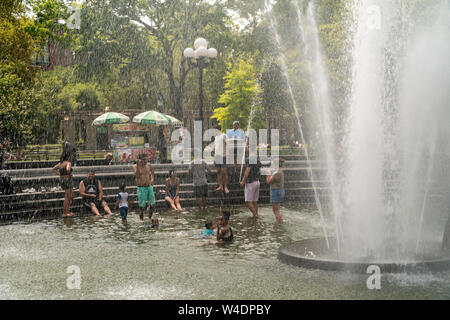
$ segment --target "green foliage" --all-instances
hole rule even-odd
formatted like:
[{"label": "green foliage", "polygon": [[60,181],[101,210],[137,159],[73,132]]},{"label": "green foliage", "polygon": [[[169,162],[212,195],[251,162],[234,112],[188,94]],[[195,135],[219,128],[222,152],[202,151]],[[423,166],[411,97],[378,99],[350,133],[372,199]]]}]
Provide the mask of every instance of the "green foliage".
[{"label": "green foliage", "polygon": [[64,87],[60,93],[58,94],[56,98],[60,105],[62,110],[69,111],[89,111],[105,109],[102,104],[103,99],[102,94],[97,88],[96,84],[90,83],[76,83],[74,84],[70,84]]},{"label": "green foliage", "polygon": [[64,1],[58,0],[27,0],[28,4],[35,16],[32,23],[27,26],[27,32],[37,41],[41,41],[56,40],[60,43],[64,41],[65,35],[68,35],[65,25],[60,24],[59,20],[68,18],[67,6],[65,5]]},{"label": "green foliage", "polygon": [[[230,64],[230,70],[225,77],[226,82],[225,87],[225,91],[220,97],[218,102],[224,106],[215,109],[212,118],[216,118],[222,128],[232,128],[233,121],[238,120],[242,128],[247,128],[250,117],[252,117],[251,127],[257,129],[261,128],[265,125],[261,110],[261,105],[258,97],[261,93],[261,89],[257,81],[256,73],[252,64],[244,61],[240,61],[232,68]],[[251,116],[252,105],[254,109]]]},{"label": "green foliage", "polygon": [[25,1],[6,0],[1,2],[0,9],[0,131],[1,139],[9,139],[14,145],[23,145],[34,139],[33,132],[34,125],[39,116],[38,103],[40,99],[37,78],[38,72],[31,67],[31,56],[38,51],[38,47],[51,36],[57,28],[57,21],[65,7],[63,1],[51,0],[35,0],[26,2],[28,4],[32,4],[36,18],[29,17],[26,12]]},{"label": "green foliage", "polygon": [[[243,128],[247,126],[252,102],[255,110],[252,128],[265,126],[265,115],[273,115],[286,119],[292,116],[292,103],[280,58],[283,52],[294,97],[303,121],[313,123],[308,104],[311,92],[309,77],[311,62],[307,60],[298,28],[296,3],[303,11],[312,0],[271,1],[274,26],[280,35],[281,48],[277,47],[268,17],[264,12],[265,0],[170,0],[92,0],[81,2],[81,29],[68,31],[58,20],[67,18],[68,14],[63,0],[1,0],[0,6],[0,135],[19,141],[56,142],[60,111],[86,111],[108,107],[112,110],[136,109],[143,110],[157,109],[156,100],[161,93],[164,97],[163,111],[182,119],[184,110],[198,110],[198,70],[187,62],[182,55],[184,48],[192,47],[196,37],[204,37],[220,53],[213,65],[204,70],[203,86],[205,111],[214,110],[214,117],[226,128],[231,127],[234,120],[240,120]],[[314,0],[321,43],[330,80],[335,109],[335,123],[343,123],[351,85],[351,46],[352,0]],[[76,63],[74,67],[56,68],[52,71],[42,72],[30,68],[31,58],[41,44],[49,40],[64,45],[71,45]],[[411,15],[433,21],[433,12],[429,12],[430,6],[436,0],[413,0],[404,2]],[[245,20],[245,24],[238,24],[235,19],[236,15]],[[33,15],[26,14],[26,9],[33,11]],[[301,123],[307,128],[310,123]]]},{"label": "green foliage", "polygon": [[17,16],[23,14],[24,10],[24,6],[22,2],[24,1],[20,0],[2,0],[0,3],[0,21],[7,20],[11,22],[11,21],[15,21]]},{"label": "green foliage", "polygon": [[292,111],[291,100],[287,91],[287,82],[285,77],[282,73],[281,69],[276,63],[271,63],[264,71],[262,74],[261,84],[263,89],[262,96],[262,106],[266,113],[278,113],[278,115],[285,113],[291,113]]},{"label": "green foliage", "polygon": [[[182,118],[183,102],[188,104],[187,108],[192,110],[197,102],[195,95],[195,74],[182,55],[184,48],[192,47],[195,39],[201,36],[206,38],[222,54],[226,52],[232,41],[229,29],[230,21],[224,4],[220,1],[193,0],[188,2],[183,0],[163,1],[148,0],[144,1],[111,0],[106,6],[104,1],[92,0],[83,4],[81,16],[81,28],[74,42],[76,57],[81,61],[75,69],[80,80],[100,83],[116,99],[110,99],[111,105],[121,101],[117,108],[154,109],[158,94],[163,93],[165,101],[164,111]],[[224,60],[215,64],[212,68],[221,72],[205,73],[205,89],[206,105],[210,107],[220,94],[222,79],[227,66]],[[130,85],[126,90],[122,83]],[[130,100],[123,99],[126,94]],[[190,72],[193,76],[189,77]]]},{"label": "green foliage", "polygon": [[351,89],[351,83],[352,57],[351,53],[352,47],[352,42],[351,25],[353,21],[351,5],[353,5],[351,1],[347,0],[321,0],[317,9],[319,34],[330,81],[330,89],[334,100],[333,121],[336,125],[337,132],[344,133],[345,118],[347,117],[346,111],[348,106]]},{"label": "green foliage", "polygon": [[28,121],[32,118],[34,111],[30,106],[33,98],[32,92],[33,78],[34,74],[29,69],[29,64],[31,60],[31,55],[33,51],[33,39],[26,31],[29,20],[23,17],[16,17],[23,9],[19,2],[15,1],[8,1],[1,6],[6,8],[6,13],[2,11],[2,18],[0,21],[0,135],[2,140],[8,139],[14,144],[22,144],[31,135],[31,126]]}]

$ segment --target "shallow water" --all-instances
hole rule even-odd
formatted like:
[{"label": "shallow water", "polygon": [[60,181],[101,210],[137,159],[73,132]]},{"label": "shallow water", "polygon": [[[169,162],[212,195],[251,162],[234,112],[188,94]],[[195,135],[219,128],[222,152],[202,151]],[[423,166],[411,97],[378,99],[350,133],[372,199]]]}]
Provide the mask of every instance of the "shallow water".
[{"label": "shallow water", "polygon": [[[28,224],[17,224],[0,227],[0,299],[433,299],[450,299],[450,272],[431,274],[410,275],[406,274],[383,275],[381,279],[381,290],[368,290],[366,284],[368,276],[347,273],[304,269],[283,264],[277,260],[277,251],[280,246],[296,240],[320,236],[322,232],[318,212],[306,208],[300,209],[290,205],[282,207],[283,224],[276,223],[270,206],[261,206],[259,219],[255,221],[245,207],[236,208],[229,223],[234,229],[235,242],[229,245],[217,245],[210,239],[199,238],[207,218],[216,221],[219,211],[211,208],[206,214],[191,210],[180,213],[161,212],[157,215],[166,219],[160,230],[156,230],[143,225],[136,214],[129,214],[129,225],[123,225],[119,216],[99,219],[94,217],[49,220]],[[67,273],[68,266],[79,266],[81,276],[80,290],[67,289],[66,281],[73,273]]]}]

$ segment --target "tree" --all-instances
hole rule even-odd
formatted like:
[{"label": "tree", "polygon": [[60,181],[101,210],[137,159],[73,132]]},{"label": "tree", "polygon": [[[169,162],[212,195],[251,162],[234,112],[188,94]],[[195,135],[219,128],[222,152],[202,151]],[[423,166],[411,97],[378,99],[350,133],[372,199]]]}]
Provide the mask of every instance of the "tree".
[{"label": "tree", "polygon": [[23,12],[23,8],[18,1],[9,1],[2,6],[11,5],[2,12],[2,18],[0,21],[0,128],[0,134],[3,140],[8,139],[14,144],[23,144],[23,141],[28,138],[31,132],[31,126],[30,119],[32,119],[33,111],[30,107],[32,96],[31,89],[33,85],[34,72],[29,69],[32,54],[34,50],[34,45],[32,37],[27,33],[26,29],[30,22],[27,18],[19,15]]},{"label": "tree", "polygon": [[[184,48],[192,46],[196,37],[202,36],[214,43],[219,52],[226,51],[226,43],[230,43],[229,28],[231,21],[228,16],[225,5],[222,1],[182,0],[162,1],[152,0],[138,1],[112,0],[107,3],[99,0],[84,2],[81,18],[81,27],[80,34],[77,40],[78,46],[77,54],[81,57],[88,57],[86,61],[82,64],[83,74],[91,76],[89,72],[101,70],[110,75],[110,71],[116,68],[125,69],[133,65],[142,70],[142,79],[148,82],[152,80],[157,84],[161,84],[161,80],[167,81],[168,94],[176,117],[183,119],[183,99],[186,81],[188,74],[192,69],[187,63],[182,54]],[[166,79],[148,77],[149,70],[158,74],[158,69]]]},{"label": "tree", "polygon": [[260,99],[261,89],[258,83],[256,74],[252,64],[244,61],[240,61],[233,66],[226,76],[225,92],[219,97],[219,103],[225,106],[215,109],[212,118],[216,118],[222,128],[232,128],[234,121],[239,120],[241,128],[247,128],[250,119],[251,117],[251,128],[258,129],[265,126],[264,116],[262,116]]},{"label": "tree", "polygon": [[38,73],[31,66],[32,55],[37,52],[40,44],[48,38],[54,28],[55,23],[62,14],[64,5],[61,1],[53,0],[36,0],[28,2],[34,5],[36,17],[31,19],[26,13],[26,6],[20,1],[9,0],[1,3],[0,10],[1,19],[0,24],[0,134],[3,140],[9,139],[12,144],[22,146],[33,138],[32,133],[33,123],[37,113],[35,80]]}]

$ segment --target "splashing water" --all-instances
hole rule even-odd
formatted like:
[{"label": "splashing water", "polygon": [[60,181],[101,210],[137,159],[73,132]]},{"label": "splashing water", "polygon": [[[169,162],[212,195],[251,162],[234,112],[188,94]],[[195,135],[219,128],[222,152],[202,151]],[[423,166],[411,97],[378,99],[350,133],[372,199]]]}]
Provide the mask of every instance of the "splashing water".
[{"label": "splashing water", "polygon": [[322,206],[321,201],[319,197],[315,180],[312,169],[312,165],[308,149],[304,136],[297,104],[292,89],[291,80],[287,71],[287,66],[286,59],[284,55],[282,50],[280,37],[274,25],[273,17],[267,0],[265,0],[265,6],[267,14],[270,24],[270,28],[274,35],[277,48],[279,54],[281,58],[281,66],[282,72],[286,80],[289,94],[292,104],[295,116],[297,121],[297,125],[304,148],[307,161],[308,173],[311,179],[311,182],[314,190],[314,194],[316,205],[320,215],[322,225],[322,229],[326,240],[327,246],[329,249],[329,244],[328,235],[325,224],[324,215]]},{"label": "splashing water", "polygon": [[[346,243],[345,250],[351,257],[364,257],[400,260],[427,254],[431,250],[439,250],[448,209],[448,169],[445,164],[448,160],[450,147],[448,142],[450,114],[448,107],[449,70],[448,66],[449,46],[449,9],[444,0],[426,4],[426,10],[415,11],[414,5],[406,1],[365,1],[355,1],[353,9],[356,20],[356,31],[354,35],[353,62],[353,85],[345,150],[346,154],[344,202],[345,214],[343,236]],[[437,243],[432,249],[425,244],[430,242]]]},{"label": "splashing water", "polygon": [[336,149],[335,132],[330,117],[332,110],[332,101],[329,90],[329,82],[324,65],[319,40],[317,24],[314,15],[314,6],[312,2],[308,3],[307,16],[307,23],[312,33],[307,37],[305,31],[305,22],[297,2],[294,1],[295,8],[297,13],[299,31],[304,49],[306,59],[311,62],[309,74],[311,86],[311,104],[317,117],[319,132],[321,134],[320,139],[324,148],[323,153],[326,161],[328,182],[330,186],[331,198],[331,204],[333,209],[337,250],[339,255],[342,239],[342,229],[340,220],[342,213],[342,208],[337,191],[337,186]]},{"label": "splashing water", "polygon": [[[449,33],[450,9],[446,2],[441,0],[419,4],[408,1],[355,0],[350,7],[353,20],[348,26],[348,34],[352,36],[351,55],[352,82],[346,119],[339,124],[335,123],[336,102],[330,93],[328,73],[321,49],[313,2],[309,2],[304,18],[296,0],[292,2],[297,12],[298,30],[304,51],[304,58],[309,65],[310,99],[315,125],[319,132],[321,156],[325,158],[327,167],[327,181],[330,188],[330,205],[334,218],[337,251],[347,258],[404,261],[436,254],[441,250],[444,227],[449,214],[450,148],[450,109],[448,105],[449,91]],[[284,74],[302,138],[304,144],[300,120],[278,34],[270,11],[268,19],[276,41]],[[322,207],[315,187],[317,205],[323,221]],[[343,125],[344,133],[338,138],[337,125]],[[309,169],[311,163],[307,154]]]}]

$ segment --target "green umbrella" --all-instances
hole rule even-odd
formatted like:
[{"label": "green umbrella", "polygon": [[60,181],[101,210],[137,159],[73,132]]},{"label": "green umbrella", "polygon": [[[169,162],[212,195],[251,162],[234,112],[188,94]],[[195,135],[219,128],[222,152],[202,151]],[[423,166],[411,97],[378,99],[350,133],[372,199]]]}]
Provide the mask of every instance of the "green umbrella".
[{"label": "green umbrella", "polygon": [[133,118],[132,122],[142,124],[149,124],[164,125],[168,125],[181,122],[179,120],[175,118],[156,111],[147,111],[138,115]]},{"label": "green umbrella", "polygon": [[174,125],[178,125],[182,124],[182,122],[174,117],[166,114],[164,114],[165,116],[171,120],[171,124]]},{"label": "green umbrella", "polygon": [[108,112],[104,114],[103,114],[95,119],[92,123],[93,126],[97,125],[110,124],[122,123],[126,123],[130,121],[130,118],[120,113],[112,112]]}]

